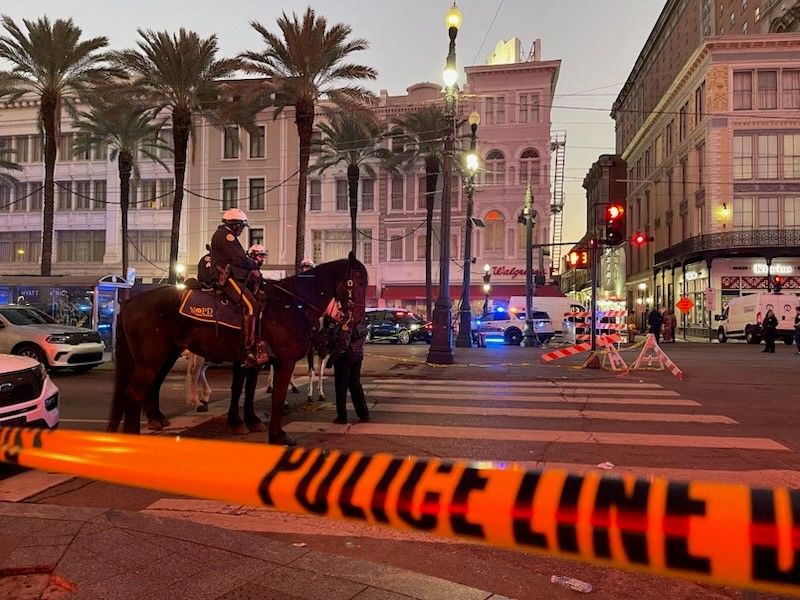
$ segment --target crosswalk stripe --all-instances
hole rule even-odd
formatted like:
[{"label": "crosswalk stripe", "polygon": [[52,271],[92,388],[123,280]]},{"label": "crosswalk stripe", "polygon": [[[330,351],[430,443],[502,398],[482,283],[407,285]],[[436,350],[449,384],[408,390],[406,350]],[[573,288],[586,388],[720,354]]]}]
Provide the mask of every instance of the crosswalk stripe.
[{"label": "crosswalk stripe", "polygon": [[353,426],[311,421],[295,421],[284,426],[288,433],[316,433],[389,436],[500,441],[539,442],[582,444],[600,444],[634,446],[674,447],[790,451],[785,446],[768,438],[655,434],[545,430],[516,429],[512,428],[460,427],[408,424],[361,423]]},{"label": "crosswalk stripe", "polygon": [[586,396],[567,396],[559,394],[514,395],[510,394],[489,396],[483,394],[479,390],[467,396],[462,393],[426,392],[415,393],[390,391],[385,391],[381,389],[364,389],[369,398],[384,398],[397,399],[412,398],[416,400],[453,400],[457,395],[461,399],[489,399],[497,401],[580,404],[592,403],[603,404],[642,405],[671,406],[701,406],[698,402],[677,397],[663,398],[659,397],[647,398],[621,398]]},{"label": "crosswalk stripe", "polygon": [[[505,390],[484,388],[480,386],[458,386],[454,385],[445,389],[450,392],[457,393],[469,393],[473,395],[480,395],[490,397],[496,397],[514,395],[529,395],[586,397],[611,394],[615,396],[630,397],[680,397],[680,393],[670,390],[634,390],[582,389],[578,390],[545,388],[529,389],[511,389]],[[426,388],[414,386],[391,386],[382,385],[378,386],[365,386],[365,388],[391,392],[397,395],[416,395],[439,394],[444,392],[444,388]],[[452,393],[446,395],[453,396]]]},{"label": "crosswalk stripe", "polygon": [[378,378],[370,381],[382,385],[409,385],[415,387],[425,386],[444,387],[449,387],[453,385],[460,385],[508,388],[538,388],[542,387],[547,388],[559,387],[564,388],[608,388],[616,390],[621,388],[634,389],[664,389],[661,385],[653,383],[617,382],[575,382],[556,380],[537,380],[524,382],[518,381],[507,381],[485,380],[472,381],[458,380],[425,380],[394,378]]},{"label": "crosswalk stripe", "polygon": [[374,406],[371,411],[384,412],[418,414],[438,414],[484,416],[531,417],[557,419],[568,419],[581,418],[603,420],[653,422],[691,423],[708,424],[739,424],[733,419],[723,415],[690,414],[680,413],[664,413],[559,409],[513,408],[504,408],[473,406],[466,406],[407,404],[390,404],[382,403]]}]

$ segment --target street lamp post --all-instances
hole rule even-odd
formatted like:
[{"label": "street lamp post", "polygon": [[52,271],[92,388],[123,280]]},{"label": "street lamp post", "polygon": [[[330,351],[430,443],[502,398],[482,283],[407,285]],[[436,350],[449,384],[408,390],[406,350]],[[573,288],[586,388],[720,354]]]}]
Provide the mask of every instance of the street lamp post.
[{"label": "street lamp post", "polygon": [[525,193],[523,216],[525,221],[526,245],[526,321],[523,338],[523,347],[539,347],[539,341],[534,331],[533,310],[533,297],[534,289],[533,266],[533,230],[537,214],[533,207],[533,196],[531,188],[529,183]]},{"label": "street lamp post", "polygon": [[475,186],[475,176],[479,163],[476,151],[476,134],[480,119],[480,114],[473,110],[469,117],[469,122],[471,130],[470,139],[470,149],[465,158],[465,166],[467,173],[465,185],[467,196],[466,225],[465,230],[462,293],[460,307],[460,320],[458,336],[456,342],[456,346],[469,348],[472,344],[471,327],[471,320],[472,316],[470,304],[470,267],[472,260],[472,234],[473,198]]},{"label": "street lamp post", "polygon": [[446,15],[446,23],[448,27],[449,47],[443,78],[446,95],[445,117],[448,124],[448,133],[445,139],[442,166],[443,181],[442,187],[439,286],[438,296],[434,305],[432,339],[427,361],[434,364],[452,364],[454,359],[453,355],[452,314],[450,296],[450,250],[452,167],[452,161],[454,142],[456,85],[458,77],[455,46],[456,37],[462,21],[462,16],[455,2]]}]

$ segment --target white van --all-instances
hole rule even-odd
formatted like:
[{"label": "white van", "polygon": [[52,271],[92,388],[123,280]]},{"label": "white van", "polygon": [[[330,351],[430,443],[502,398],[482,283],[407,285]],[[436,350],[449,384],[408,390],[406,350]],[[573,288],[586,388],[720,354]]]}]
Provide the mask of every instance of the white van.
[{"label": "white van", "polygon": [[725,307],[722,314],[715,317],[720,323],[717,330],[717,336],[720,343],[725,343],[728,338],[735,339],[745,339],[748,343],[755,344],[760,343],[762,335],[761,322],[767,311],[772,309],[778,321],[777,338],[783,337],[785,344],[792,344],[794,333],[794,321],[798,299],[796,295],[788,293],[755,293],[731,299]]},{"label": "white van", "polygon": [[[583,312],[587,310],[572,298],[566,297],[532,297],[534,311],[542,311],[547,313],[551,320],[556,334],[560,336],[563,332],[563,327],[564,315],[568,313]],[[523,296],[511,296],[508,309],[524,313],[526,309],[526,298]]]}]

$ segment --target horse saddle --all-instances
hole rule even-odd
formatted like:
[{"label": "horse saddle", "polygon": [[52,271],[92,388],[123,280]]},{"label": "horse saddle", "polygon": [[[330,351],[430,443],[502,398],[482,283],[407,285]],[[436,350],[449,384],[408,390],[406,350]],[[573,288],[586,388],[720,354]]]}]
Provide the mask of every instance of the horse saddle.
[{"label": "horse saddle", "polygon": [[243,320],[243,308],[237,303],[232,302],[223,292],[213,289],[199,288],[185,290],[178,313],[189,318],[209,324],[216,324],[238,330],[242,328]]}]

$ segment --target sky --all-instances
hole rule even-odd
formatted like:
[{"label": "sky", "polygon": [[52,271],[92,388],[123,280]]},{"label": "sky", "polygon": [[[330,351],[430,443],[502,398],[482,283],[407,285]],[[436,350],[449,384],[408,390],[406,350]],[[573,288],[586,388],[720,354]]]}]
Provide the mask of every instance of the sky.
[{"label": "sky", "polygon": [[[567,130],[565,185],[564,241],[579,240],[585,230],[585,193],[581,185],[586,173],[599,154],[614,152],[614,129],[609,110],[666,0],[458,0],[464,19],[457,41],[458,65],[482,64],[498,40],[519,37],[526,53],[536,37],[542,39],[542,59],[562,59],[552,117],[552,130]],[[130,47],[137,37],[136,28],[170,30],[185,27],[204,35],[217,34],[222,55],[234,55],[243,50],[261,48],[260,38],[248,23],[255,19],[274,31],[274,20],[284,11],[302,12],[308,3],[288,0],[127,0],[1,0],[0,11],[14,18],[71,17],[88,36],[105,35],[114,48]],[[386,88],[390,94],[399,94],[415,82],[440,80],[447,43],[444,16],[450,5],[449,0],[317,0],[312,6],[331,22],[347,22],[356,35],[368,39],[371,48],[357,56],[358,62],[377,68],[379,79],[370,86],[376,92]]]}]

